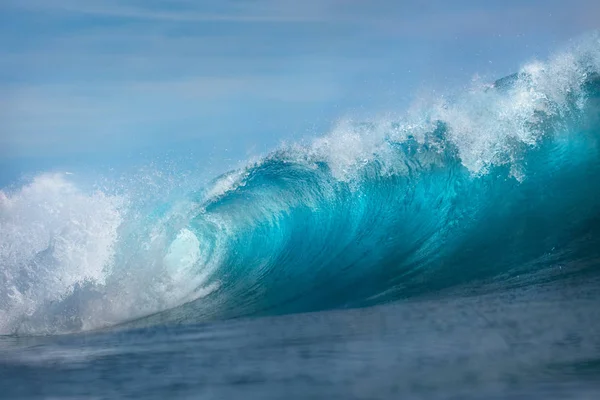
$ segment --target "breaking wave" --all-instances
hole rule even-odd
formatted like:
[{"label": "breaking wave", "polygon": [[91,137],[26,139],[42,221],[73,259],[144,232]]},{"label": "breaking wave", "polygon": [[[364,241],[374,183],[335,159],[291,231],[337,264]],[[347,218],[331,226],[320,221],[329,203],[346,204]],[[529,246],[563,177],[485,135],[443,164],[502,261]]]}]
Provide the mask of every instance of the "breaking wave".
[{"label": "breaking wave", "polygon": [[346,120],[330,133],[308,144],[287,146],[194,190],[169,190],[169,196],[155,196],[164,189],[152,185],[143,190],[90,188],[63,174],[42,174],[22,186],[0,191],[0,334],[54,334],[107,327],[142,318],[143,323],[193,322],[243,316],[301,312],[372,305],[416,296],[439,295],[447,290],[494,290],[577,274],[596,273],[600,249],[600,36],[592,35],[546,61],[526,64],[520,72],[489,85],[477,84],[452,99],[438,99],[395,118],[390,116],[362,122]]}]

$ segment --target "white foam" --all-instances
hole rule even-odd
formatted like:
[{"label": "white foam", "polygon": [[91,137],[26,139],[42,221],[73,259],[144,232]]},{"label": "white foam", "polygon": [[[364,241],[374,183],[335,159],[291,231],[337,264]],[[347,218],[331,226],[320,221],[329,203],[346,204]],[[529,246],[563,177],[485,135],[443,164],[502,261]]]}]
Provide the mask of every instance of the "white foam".
[{"label": "white foam", "polygon": [[43,305],[60,300],[72,293],[75,286],[87,282],[103,284],[110,269],[118,228],[121,223],[121,208],[124,202],[120,197],[106,195],[100,192],[85,194],[80,191],[61,174],[45,174],[37,177],[29,184],[14,192],[0,192],[0,290],[0,333],[8,333],[17,321],[32,315]]},{"label": "white foam", "polygon": [[236,170],[228,173],[222,176],[213,182],[208,188],[205,193],[205,198],[209,200],[213,200],[218,198],[244,184],[244,179],[248,176],[247,167],[242,169]]},{"label": "white foam", "polygon": [[352,119],[346,119],[339,122],[330,134],[317,139],[313,142],[311,152],[318,158],[325,159],[329,165],[333,176],[341,180],[347,180],[352,178],[355,171],[366,164],[371,161],[381,153],[386,132],[382,123],[378,121],[377,123],[364,125],[355,123]]},{"label": "white foam", "polygon": [[[185,227],[197,213],[196,204],[182,200],[171,205],[168,211],[160,218],[149,216],[153,207],[136,209],[124,195],[111,195],[98,191],[83,191],[64,174],[42,174],[14,191],[0,191],[0,334],[22,333],[26,334],[57,333],[99,328],[168,309],[209,294],[219,286],[209,279],[219,264],[220,245],[213,237],[208,250],[203,241],[210,239],[200,236]],[[139,193],[139,188],[134,190],[134,194],[144,196],[144,202],[151,202],[152,193]]]},{"label": "white foam", "polygon": [[581,109],[585,106],[586,98],[582,86],[589,77],[600,72],[600,34],[592,34],[578,41],[562,52],[557,53],[545,62],[535,61],[524,65],[520,70],[519,77],[512,86],[503,90],[490,90],[491,85],[483,85],[477,82],[470,88],[450,101],[442,97],[435,101],[418,99],[415,106],[402,117],[378,117],[367,123],[357,124],[347,119],[329,134],[314,141],[308,150],[315,157],[328,163],[334,176],[342,181],[358,177],[357,170],[375,158],[391,173],[402,172],[393,167],[393,154],[385,143],[386,139],[396,142],[403,142],[409,136],[422,143],[427,141],[428,133],[434,131],[437,120],[443,122],[448,131],[446,140],[457,148],[462,164],[475,175],[486,173],[492,165],[512,163],[513,174],[519,178],[518,166],[510,143],[518,142],[528,146],[536,146],[545,132],[535,126],[540,115],[562,117],[574,106]]}]

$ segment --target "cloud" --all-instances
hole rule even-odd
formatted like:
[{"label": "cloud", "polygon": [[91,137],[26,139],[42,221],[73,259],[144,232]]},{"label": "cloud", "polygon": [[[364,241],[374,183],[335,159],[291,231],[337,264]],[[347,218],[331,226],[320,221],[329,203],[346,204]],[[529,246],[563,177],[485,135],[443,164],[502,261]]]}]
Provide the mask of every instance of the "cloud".
[{"label": "cloud", "polygon": [[[240,22],[254,23],[261,22],[302,22],[323,20],[323,16],[314,11],[320,9],[318,1],[307,1],[300,7],[289,1],[258,1],[247,5],[233,1],[223,1],[221,6],[215,5],[208,7],[192,1],[168,1],[153,2],[96,0],[81,1],[73,0],[48,1],[42,0],[9,0],[5,5],[17,9],[36,12],[48,12],[71,13],[144,20],[153,20],[177,22]],[[210,8],[214,10],[209,12],[200,10]]]},{"label": "cloud", "polygon": [[[187,138],[199,139],[212,137],[216,134],[243,134],[248,131],[239,127],[253,114],[265,115],[265,105],[276,104],[294,108],[303,103],[326,103],[339,96],[339,89],[334,82],[315,81],[307,77],[290,82],[285,79],[250,76],[232,78],[206,77],[172,80],[101,84],[18,85],[4,87],[0,99],[0,156],[6,157],[21,154],[42,154],[51,149],[55,154],[117,146],[138,145],[151,139],[166,138],[181,140]],[[245,110],[236,112],[240,120],[237,124],[230,121],[232,104],[242,104]],[[188,128],[182,130],[181,121],[187,122]]]},{"label": "cloud", "polygon": [[[427,0],[421,2],[338,0],[271,0],[203,2],[191,0],[4,0],[0,5],[0,157],[38,154],[51,148],[55,155],[129,143],[134,145],[157,137],[170,138],[224,136],[234,139],[253,131],[259,143],[265,130],[297,130],[336,107],[340,109],[376,104],[382,92],[407,92],[423,81],[430,83],[436,77],[445,82],[460,69],[470,72],[492,58],[506,66],[501,72],[512,72],[523,59],[519,59],[528,43],[543,44],[566,39],[577,32],[599,26],[600,2],[589,0],[551,0],[490,2]],[[537,39],[516,41],[499,37],[527,34]],[[326,118],[335,119],[341,115],[330,113]],[[487,50],[486,58],[477,54]]]}]

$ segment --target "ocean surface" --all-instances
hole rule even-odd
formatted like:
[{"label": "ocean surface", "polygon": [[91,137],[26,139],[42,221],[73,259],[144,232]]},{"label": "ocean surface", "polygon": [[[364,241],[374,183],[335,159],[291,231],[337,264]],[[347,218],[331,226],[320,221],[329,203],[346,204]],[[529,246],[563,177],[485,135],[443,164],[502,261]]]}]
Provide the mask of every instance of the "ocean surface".
[{"label": "ocean surface", "polygon": [[290,399],[465,399],[492,398],[600,399],[600,35],[592,33],[545,60],[527,63],[519,72],[492,83],[475,82],[461,93],[422,100],[404,114],[385,114],[367,121],[344,120],[331,132],[312,141],[288,145],[206,183],[197,183],[192,176],[163,170],[148,176],[90,181],[75,173],[47,172],[0,192],[0,398],[93,399],[115,398]]}]

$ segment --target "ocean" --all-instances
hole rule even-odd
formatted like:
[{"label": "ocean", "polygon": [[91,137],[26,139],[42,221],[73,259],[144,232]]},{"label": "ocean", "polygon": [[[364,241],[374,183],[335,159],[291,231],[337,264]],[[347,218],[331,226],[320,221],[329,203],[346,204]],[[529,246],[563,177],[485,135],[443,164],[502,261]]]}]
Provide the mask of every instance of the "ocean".
[{"label": "ocean", "polygon": [[160,184],[150,178],[134,184],[126,180],[83,182],[76,173],[47,172],[0,192],[0,398],[93,399],[116,398],[289,399],[391,399],[550,398],[597,399],[600,392],[600,36],[593,33],[542,61],[527,63],[519,72],[491,83],[475,82],[461,93],[430,99],[397,116],[389,113],[366,121],[344,120],[331,132],[308,142],[287,145],[199,186],[188,176],[169,174]]}]

